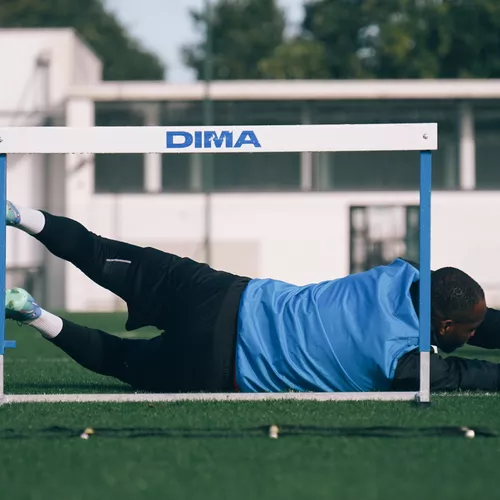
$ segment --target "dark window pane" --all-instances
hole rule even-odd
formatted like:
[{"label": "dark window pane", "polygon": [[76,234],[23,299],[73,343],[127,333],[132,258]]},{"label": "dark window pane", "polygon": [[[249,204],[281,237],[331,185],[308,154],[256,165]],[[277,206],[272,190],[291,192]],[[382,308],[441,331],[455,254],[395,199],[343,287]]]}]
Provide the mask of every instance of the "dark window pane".
[{"label": "dark window pane", "polygon": [[[213,113],[213,124],[217,126],[226,125],[230,126],[245,125],[277,125],[300,124],[304,103],[297,101],[214,101],[212,105]],[[163,104],[161,116],[161,124],[165,126],[203,126],[203,103],[197,102],[179,101],[177,102],[167,102]]]},{"label": "dark window pane", "polygon": [[500,189],[500,106],[498,101],[480,101],[474,103],[474,110],[476,141],[476,185],[477,189]]},{"label": "dark window pane", "polygon": [[143,162],[143,154],[100,154],[95,156],[95,192],[100,193],[131,193],[142,192],[144,183]]},{"label": "dark window pane", "polygon": [[300,155],[295,153],[263,153],[251,154],[245,153],[239,154],[226,153],[214,155],[214,172],[213,185],[215,191],[283,191],[300,189]]},{"label": "dark window pane", "polygon": [[477,189],[500,189],[500,130],[498,136],[489,140],[478,140],[476,143],[476,185]]},{"label": "dark window pane", "polygon": [[[452,102],[420,101],[417,107],[413,101],[383,101],[337,101],[313,102],[309,104],[309,111],[313,123],[348,124],[406,123],[427,122],[437,122],[439,129],[439,149],[433,152],[433,189],[455,189],[458,185],[458,176],[456,118],[456,104]],[[314,155],[314,189],[321,190],[381,189],[398,190],[419,189],[418,152],[364,152],[362,153],[339,153]]]},{"label": "dark window pane", "polygon": [[[414,190],[419,188],[419,152],[413,151],[409,152],[389,151],[387,152],[352,152],[324,153],[314,155],[314,186],[316,190]],[[458,176],[454,152],[454,144],[452,143],[450,148],[444,148],[433,152],[433,189],[452,189],[456,187]]]},{"label": "dark window pane", "polygon": [[160,122],[162,126],[182,127],[183,126],[200,126],[203,122],[203,112],[202,103],[196,102],[174,101],[176,102],[165,102],[161,109]]},{"label": "dark window pane", "polygon": [[456,103],[452,101],[438,101],[433,100],[423,101],[384,100],[343,101],[316,101],[308,103],[308,108],[312,123],[335,124],[351,124],[404,123],[420,123],[437,122],[440,127],[440,133],[444,128],[454,127],[457,112]]},{"label": "dark window pane", "polygon": [[[144,192],[144,158],[142,154],[96,154],[95,159],[95,193],[111,193]],[[133,103],[96,103],[95,109],[97,126],[144,126],[143,114],[137,110],[132,108]]]},{"label": "dark window pane", "polygon": [[163,191],[172,192],[187,192],[191,190],[190,181],[190,163],[193,156],[189,154],[164,154],[162,157],[162,185]]},{"label": "dark window pane", "polygon": [[327,154],[327,176],[317,188],[321,190],[336,189],[340,190],[375,189],[418,189],[419,181],[418,158],[417,153],[407,152],[360,152],[346,153],[339,153]]},{"label": "dark window pane", "polygon": [[408,259],[418,263],[419,259],[419,206],[386,206],[374,205],[372,206],[354,206],[350,208],[350,273],[355,273],[365,271],[379,265],[387,265],[399,257]]},{"label": "dark window pane", "polygon": [[219,125],[291,125],[300,124],[302,120],[302,114],[304,103],[297,101],[236,101],[232,102],[224,101],[218,101],[214,103],[214,124]]}]

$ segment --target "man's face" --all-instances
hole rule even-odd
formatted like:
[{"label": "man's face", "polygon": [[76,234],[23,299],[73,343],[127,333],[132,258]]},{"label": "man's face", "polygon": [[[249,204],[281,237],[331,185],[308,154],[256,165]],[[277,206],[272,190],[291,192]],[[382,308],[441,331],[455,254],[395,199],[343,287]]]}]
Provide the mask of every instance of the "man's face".
[{"label": "man's face", "polygon": [[435,330],[437,335],[438,347],[447,353],[451,352],[467,343],[474,334],[476,329],[480,326],[484,319],[487,309],[486,303],[483,299],[475,305],[469,316],[464,321],[458,322],[448,319],[444,320],[438,319],[434,319]]}]

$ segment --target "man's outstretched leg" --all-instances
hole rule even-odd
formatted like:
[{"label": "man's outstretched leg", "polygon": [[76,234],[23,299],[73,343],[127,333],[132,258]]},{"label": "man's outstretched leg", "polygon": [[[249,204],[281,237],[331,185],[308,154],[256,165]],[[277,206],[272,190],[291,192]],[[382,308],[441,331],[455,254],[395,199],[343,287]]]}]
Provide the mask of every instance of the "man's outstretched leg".
[{"label": "man's outstretched leg", "polygon": [[170,392],[175,392],[175,376],[169,370],[169,355],[162,335],[151,339],[122,339],[99,330],[85,327],[61,318],[41,308],[29,293],[18,287],[6,291],[5,308],[6,318],[35,328],[45,338],[61,349],[82,366],[96,373],[116,378],[140,390]]},{"label": "man's outstretched leg", "polygon": [[130,300],[134,292],[134,284],[129,271],[134,264],[140,260],[141,248],[136,246],[100,237],[89,231],[78,222],[68,218],[57,216],[41,211],[29,208],[17,207],[8,200],[6,210],[6,222],[8,226],[16,227],[35,237],[54,255],[72,263],[98,284],[111,291],[126,301]]},{"label": "man's outstretched leg", "polygon": [[169,367],[175,379],[178,390],[215,392],[232,390],[234,386],[234,369],[238,314],[241,295],[250,279],[213,269],[206,264],[148,247],[143,248],[99,236],[89,231],[77,221],[35,210],[16,207],[7,203],[7,223],[33,235],[53,254],[72,263],[98,284],[119,296],[127,303],[128,313],[126,329],[132,330],[145,326],[154,326],[167,333],[160,337],[167,346],[168,361],[163,360],[163,366]]}]

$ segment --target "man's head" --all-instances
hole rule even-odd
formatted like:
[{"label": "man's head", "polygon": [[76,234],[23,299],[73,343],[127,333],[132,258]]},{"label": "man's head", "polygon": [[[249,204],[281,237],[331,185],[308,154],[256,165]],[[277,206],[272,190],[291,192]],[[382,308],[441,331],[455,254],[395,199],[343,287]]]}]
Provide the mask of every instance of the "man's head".
[{"label": "man's head", "polygon": [[446,267],[433,272],[431,278],[431,319],[433,328],[437,338],[438,346],[445,352],[451,352],[466,343],[474,334],[476,329],[483,321],[487,310],[484,293],[480,285],[468,275],[458,269],[450,267]]}]

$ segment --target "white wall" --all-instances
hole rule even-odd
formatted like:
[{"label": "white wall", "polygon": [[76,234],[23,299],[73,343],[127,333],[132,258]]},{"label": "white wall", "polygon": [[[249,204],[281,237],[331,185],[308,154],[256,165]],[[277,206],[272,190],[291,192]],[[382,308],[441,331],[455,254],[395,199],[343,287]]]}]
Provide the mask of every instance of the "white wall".
[{"label": "white wall", "polygon": [[[47,57],[49,62],[49,104],[52,109],[63,104],[66,99],[69,87],[74,84],[95,83],[101,80],[102,66],[100,61],[81,40],[72,29],[0,29],[0,67],[3,73],[0,82],[0,126],[7,126],[35,124],[40,115],[34,112],[43,111],[46,103],[43,93],[44,81],[44,73],[36,63],[42,55]],[[32,113],[30,118],[26,117],[23,112]],[[6,115],[7,112],[16,114],[16,116]]]},{"label": "white wall", "polygon": [[[101,80],[102,68],[101,62],[72,29],[0,29],[0,126],[40,125],[49,112],[65,120],[65,104],[69,89],[72,85],[97,83]],[[7,196],[21,205],[52,209],[64,206],[64,161],[60,158],[50,158],[50,165],[46,163],[47,159],[39,155],[8,155]],[[7,267],[37,265],[43,262],[49,267],[54,285],[49,292],[51,304],[57,307],[63,305],[64,297],[60,292],[63,288],[64,270],[62,265],[47,257],[41,246],[34,240],[19,232],[8,230],[7,251]],[[50,62],[46,69],[38,63],[43,55]]]},{"label": "white wall", "polygon": [[[254,277],[271,277],[300,284],[345,276],[349,270],[349,205],[418,203],[418,193],[374,193],[268,194],[213,195],[213,241],[214,267]],[[145,246],[152,246],[203,261],[204,197],[199,195],[124,195],[118,196],[96,195],[88,206],[87,223],[92,230],[105,236]],[[490,300],[500,305],[500,232],[496,230],[500,203],[500,192],[433,193],[432,234],[432,267],[456,266],[469,273],[483,285]],[[67,284],[67,306],[74,310],[105,310],[123,306],[121,302],[77,272]]]}]

